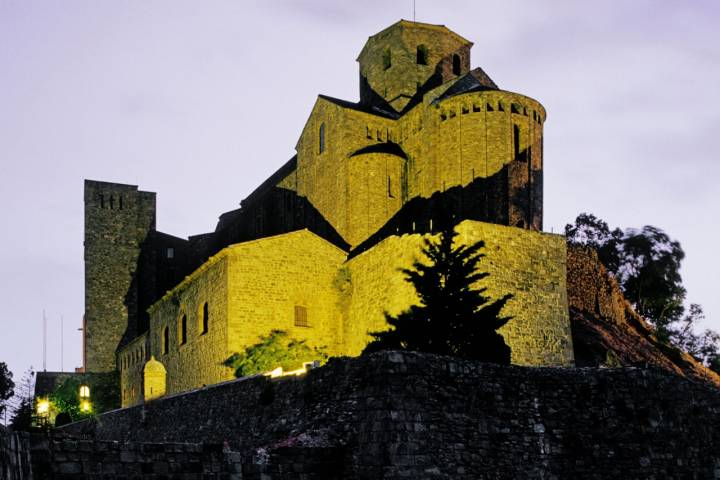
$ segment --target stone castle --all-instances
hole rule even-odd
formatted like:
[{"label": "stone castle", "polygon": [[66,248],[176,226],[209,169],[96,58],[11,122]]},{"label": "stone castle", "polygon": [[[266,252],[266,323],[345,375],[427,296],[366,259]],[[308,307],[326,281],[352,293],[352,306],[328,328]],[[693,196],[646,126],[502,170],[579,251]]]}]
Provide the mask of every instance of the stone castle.
[{"label": "stone castle", "polygon": [[337,356],[359,354],[369,340],[368,332],[387,328],[383,313],[398,314],[418,299],[399,269],[410,265],[419,255],[422,240],[450,221],[458,227],[460,242],[486,241],[484,268],[491,275],[483,281],[491,297],[514,293],[504,312],[514,317],[501,331],[512,350],[514,364],[568,366],[574,364],[566,285],[566,246],[564,236],[542,233],[543,125],[547,116],[542,104],[526,96],[501,90],[481,68],[470,69],[471,42],[443,26],[401,21],[370,37],[360,53],[360,101],[355,103],[319,95],[296,145],[297,154],[241,202],[241,208],[222,214],[214,232],[181,239],[155,230],[155,193],[140,191],[136,186],[94,181],[85,181],[85,269],[84,364],[86,372],[120,371],[123,406],[232,379],[234,373],[221,362],[277,328]]}]

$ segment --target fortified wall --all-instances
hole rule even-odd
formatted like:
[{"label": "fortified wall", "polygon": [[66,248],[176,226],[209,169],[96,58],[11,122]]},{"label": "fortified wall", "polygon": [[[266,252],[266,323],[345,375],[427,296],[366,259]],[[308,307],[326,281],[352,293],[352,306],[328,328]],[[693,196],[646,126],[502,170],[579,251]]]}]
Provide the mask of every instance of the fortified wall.
[{"label": "fortified wall", "polygon": [[[85,421],[62,427],[64,433],[101,441],[122,441],[228,443],[229,449],[241,453],[245,478],[301,478],[296,468],[306,475],[325,473],[316,478],[370,479],[421,478],[494,479],[586,478],[591,479],[673,478],[720,478],[720,390],[654,368],[551,368],[503,366],[416,353],[384,352],[358,358],[333,360],[329,365],[309,372],[306,377],[269,380],[263,377],[240,379],[100,415],[96,421]],[[320,448],[334,460],[313,471],[310,465]]]}]

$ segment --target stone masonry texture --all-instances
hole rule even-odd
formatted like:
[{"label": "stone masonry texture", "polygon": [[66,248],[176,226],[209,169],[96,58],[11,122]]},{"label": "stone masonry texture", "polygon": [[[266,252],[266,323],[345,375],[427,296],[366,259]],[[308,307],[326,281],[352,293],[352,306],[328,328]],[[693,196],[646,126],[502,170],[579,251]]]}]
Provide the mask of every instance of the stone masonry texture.
[{"label": "stone masonry texture", "polygon": [[86,421],[62,427],[65,434],[102,441],[193,442],[223,444],[242,455],[246,478],[309,478],[290,474],[289,461],[297,461],[298,470],[319,464],[320,449],[333,452],[336,462],[322,465],[329,474],[312,478],[379,479],[415,478],[420,479],[707,479],[720,478],[720,390],[655,368],[565,368],[501,366],[417,353],[384,352],[353,359],[336,360],[324,367],[310,371],[306,377],[271,380],[261,377],[241,379],[98,416],[96,422]]}]

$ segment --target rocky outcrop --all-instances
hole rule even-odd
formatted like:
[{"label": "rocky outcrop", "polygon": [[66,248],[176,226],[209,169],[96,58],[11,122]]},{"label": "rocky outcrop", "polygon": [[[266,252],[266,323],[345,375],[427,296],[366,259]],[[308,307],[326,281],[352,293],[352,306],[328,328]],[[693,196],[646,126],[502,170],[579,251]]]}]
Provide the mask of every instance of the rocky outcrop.
[{"label": "rocky outcrop", "polygon": [[625,299],[617,282],[605,269],[594,250],[569,245],[567,252],[567,277],[568,299],[576,365],[580,367],[587,366],[654,365],[674,373],[720,386],[720,375],[705,367],[688,354],[658,341],[651,326],[635,312],[629,302]]}]

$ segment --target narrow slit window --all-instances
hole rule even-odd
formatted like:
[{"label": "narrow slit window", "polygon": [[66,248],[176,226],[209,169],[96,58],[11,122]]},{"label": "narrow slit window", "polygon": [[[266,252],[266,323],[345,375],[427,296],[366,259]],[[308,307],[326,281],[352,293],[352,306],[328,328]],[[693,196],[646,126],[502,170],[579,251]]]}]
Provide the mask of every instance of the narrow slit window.
[{"label": "narrow slit window", "polygon": [[121,196],[118,197],[119,205],[119,209],[122,210],[123,210],[123,197]]},{"label": "narrow slit window", "polygon": [[394,198],[394,196],[392,190],[392,181],[390,176],[388,176],[387,179],[387,193],[389,198]]},{"label": "narrow slit window", "polygon": [[295,315],[294,316],[294,325],[302,327],[309,327],[307,309],[305,306],[296,305],[294,311]]},{"label": "narrow slit window", "polygon": [[319,131],[319,153],[323,153],[325,150],[326,143],[325,142],[325,125],[323,122],[320,126]]},{"label": "narrow slit window", "polygon": [[179,326],[179,344],[182,345],[186,344],[187,340],[187,317],[184,313],[180,319]]},{"label": "narrow slit window", "polygon": [[110,209],[114,209],[114,196],[111,195],[109,201]]},{"label": "narrow slit window", "polygon": [[105,208],[104,195],[102,194],[100,194],[100,208],[104,209]]},{"label": "narrow slit window", "polygon": [[514,154],[515,160],[520,160],[520,130],[518,126],[519,125],[513,125],[513,134]]},{"label": "narrow slit window", "polygon": [[390,68],[392,64],[391,53],[391,51],[388,47],[383,53],[383,66],[384,70],[386,70]]},{"label": "narrow slit window", "polygon": [[167,354],[168,353],[169,343],[169,329],[166,325],[163,330],[162,348],[162,352],[163,354]]},{"label": "narrow slit window", "polygon": [[209,309],[208,304],[206,301],[203,305],[202,311],[201,316],[202,314],[201,327],[201,334],[205,334],[208,332],[209,328]]}]

